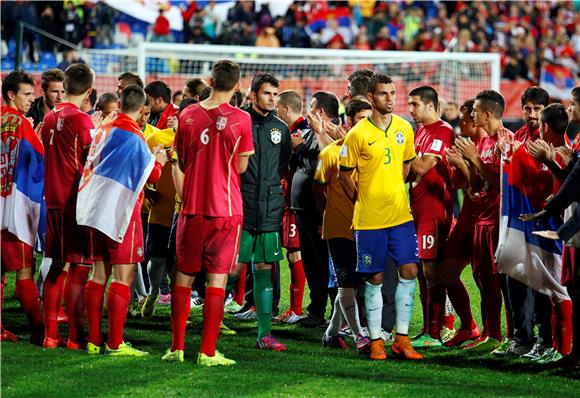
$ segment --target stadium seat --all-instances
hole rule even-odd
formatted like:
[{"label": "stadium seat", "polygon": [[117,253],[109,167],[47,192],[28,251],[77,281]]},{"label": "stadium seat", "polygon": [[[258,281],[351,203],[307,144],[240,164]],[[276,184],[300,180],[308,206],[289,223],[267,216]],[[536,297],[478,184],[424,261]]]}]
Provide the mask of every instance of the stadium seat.
[{"label": "stadium seat", "polygon": [[2,61],[1,66],[2,71],[9,71],[14,70],[15,64],[14,60],[6,58]]}]

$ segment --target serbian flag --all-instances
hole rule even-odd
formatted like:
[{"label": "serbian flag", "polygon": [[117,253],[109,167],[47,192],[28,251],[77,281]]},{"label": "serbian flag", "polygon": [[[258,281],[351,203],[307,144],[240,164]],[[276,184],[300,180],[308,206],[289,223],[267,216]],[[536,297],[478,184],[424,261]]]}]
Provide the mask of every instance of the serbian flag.
[{"label": "serbian flag", "polygon": [[321,7],[308,17],[308,27],[312,32],[316,32],[326,27],[328,19],[332,17],[336,19],[339,26],[346,27],[351,27],[352,22],[350,9],[347,7],[338,7],[335,9],[330,10],[324,7]]},{"label": "serbian flag", "polygon": [[499,271],[525,284],[535,290],[559,301],[570,299],[566,289],[561,285],[562,265],[562,245],[560,241],[543,238],[533,234],[534,231],[547,230],[557,230],[562,223],[560,217],[552,217],[545,221],[533,221],[525,222],[518,220],[521,214],[535,213],[542,209],[546,198],[553,192],[553,179],[551,173],[531,157],[523,145],[513,153],[511,162],[502,161],[500,236],[496,257]]},{"label": "serbian flag", "polygon": [[5,229],[16,236],[22,242],[34,247],[43,207],[44,171],[44,148],[29,122],[16,109],[4,106],[2,110],[1,135],[1,153],[0,176],[1,181],[0,210],[0,221],[1,229]]},{"label": "serbian flag", "polygon": [[542,67],[540,77],[540,86],[546,90],[552,98],[562,100],[571,100],[571,91],[575,85],[575,80],[572,71],[564,66],[552,64],[548,64],[543,66]]},{"label": "serbian flag", "polygon": [[155,164],[155,159],[149,150],[141,132],[122,128],[124,115],[119,114],[113,122],[98,129],[94,136],[79,187],[76,218],[78,224],[92,227],[102,232],[115,241],[122,242],[130,221],[135,206],[146,182]]}]

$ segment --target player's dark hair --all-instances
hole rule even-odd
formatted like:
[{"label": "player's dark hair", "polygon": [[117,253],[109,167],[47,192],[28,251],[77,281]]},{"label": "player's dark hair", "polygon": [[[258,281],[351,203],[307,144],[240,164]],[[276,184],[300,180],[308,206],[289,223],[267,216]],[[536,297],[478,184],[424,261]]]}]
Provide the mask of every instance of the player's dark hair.
[{"label": "player's dark hair", "polygon": [[230,101],[230,105],[234,106],[235,107],[239,107],[242,105],[243,101],[243,94],[238,89],[233,95]]},{"label": "player's dark hair", "polygon": [[576,86],[578,87],[574,87],[571,92],[572,96],[575,100],[576,102],[580,103],[580,86]]},{"label": "player's dark hair", "polygon": [[[240,68],[238,64],[229,60],[220,60],[213,65],[212,70],[212,87],[215,91],[224,92],[228,92],[234,88],[239,81],[240,77]],[[201,90],[199,87],[197,90]],[[200,91],[199,95],[201,95]]]},{"label": "player's dark hair", "polygon": [[90,95],[89,96],[89,101],[92,108],[94,108],[96,104],[97,100],[97,90],[93,88]]},{"label": "player's dark hair", "polygon": [[534,87],[530,87],[524,91],[521,97],[521,104],[523,108],[527,102],[530,101],[539,105],[547,106],[549,103],[549,95],[547,91],[543,88],[536,86],[532,86]]},{"label": "player's dark hair", "polygon": [[481,108],[484,112],[490,112],[495,118],[500,119],[505,109],[505,101],[502,95],[496,91],[492,90],[484,90],[479,93],[476,97],[476,101],[479,101]]},{"label": "player's dark hair", "polygon": [[355,79],[361,76],[363,76],[369,78],[374,75],[374,71],[370,69],[366,68],[362,68],[355,71],[350,74],[347,78],[348,81],[351,82]]},{"label": "player's dark hair", "polygon": [[64,86],[66,93],[73,96],[80,95],[84,93],[88,90],[93,87],[95,76],[94,71],[86,64],[80,63],[76,63],[71,65],[65,70],[64,75],[65,75]]},{"label": "player's dark hair", "polygon": [[415,96],[419,97],[421,101],[425,104],[431,103],[437,111],[439,108],[439,101],[437,91],[433,87],[429,86],[422,86],[412,89],[408,96]]},{"label": "player's dark hair", "polygon": [[189,98],[185,98],[180,102],[179,107],[179,112],[181,112],[187,107],[196,103],[199,101],[191,97],[187,97]]},{"label": "player's dark hair", "polygon": [[137,85],[129,85],[123,89],[121,96],[121,104],[120,108],[121,112],[126,114],[131,113],[137,112],[141,107],[145,105],[146,101],[146,93],[142,88]]},{"label": "player's dark hair", "polygon": [[203,88],[199,95],[199,100],[200,102],[210,97],[211,91],[212,88],[208,86],[208,87]]},{"label": "player's dark hair", "polygon": [[354,98],[346,104],[345,111],[346,115],[352,119],[360,112],[364,110],[369,110],[373,109],[371,105],[364,97],[360,96]]},{"label": "player's dark hair", "polygon": [[192,96],[199,96],[199,95],[203,89],[204,88],[208,86],[208,84],[203,79],[199,78],[193,78],[186,81],[185,85]]},{"label": "player's dark hair", "polygon": [[553,103],[545,107],[542,111],[540,117],[542,122],[548,125],[553,131],[559,135],[565,135],[568,125],[568,116],[566,110],[562,104],[557,103]]},{"label": "player's dark hair", "polygon": [[357,76],[351,80],[348,86],[350,93],[353,98],[357,96],[367,96],[368,92],[368,88],[370,80],[370,77],[361,74],[361,75]]},{"label": "player's dark hair", "polygon": [[322,109],[326,114],[326,115],[332,119],[338,118],[339,108],[339,101],[336,95],[333,93],[325,91],[319,91],[314,93],[312,97],[316,99],[316,107]]},{"label": "player's dark hair", "polygon": [[472,113],[475,101],[475,99],[470,99],[468,100],[467,100],[462,104],[460,108],[460,112],[467,111],[471,116],[471,112]]},{"label": "player's dark hair", "polygon": [[118,97],[115,93],[109,92],[102,94],[99,98],[96,106],[96,110],[102,110],[107,104],[111,103],[116,102],[120,99]]},{"label": "player's dark hair", "polygon": [[393,83],[393,81],[391,77],[385,74],[378,73],[371,76],[371,77],[369,81],[368,90],[368,92],[374,94],[376,91],[378,84],[389,84]]},{"label": "player's dark hair", "polygon": [[34,86],[35,82],[32,77],[28,74],[24,72],[20,71],[11,71],[2,81],[2,94],[3,98],[6,102],[10,101],[8,94],[10,91],[16,94],[18,93],[20,84],[25,84]]},{"label": "player's dark hair", "polygon": [[282,92],[278,95],[278,102],[286,106],[287,106],[295,112],[301,114],[303,109],[303,104],[302,99],[297,91],[291,90],[287,90]]},{"label": "player's dark hair", "polygon": [[162,98],[163,101],[168,104],[171,102],[171,89],[167,83],[161,80],[157,80],[148,84],[144,89],[145,93],[155,99],[158,98]]},{"label": "player's dark hair", "polygon": [[263,84],[268,83],[272,85],[274,87],[279,87],[279,81],[272,74],[266,73],[257,73],[252,80],[251,85],[251,91],[255,93],[258,93],[260,89]]},{"label": "player's dark hair", "polygon": [[41,78],[41,87],[44,92],[48,89],[49,83],[54,82],[64,82],[65,77],[64,72],[57,68],[51,68],[53,69],[48,69],[43,72]]},{"label": "player's dark hair", "polygon": [[144,85],[142,79],[136,74],[132,72],[125,72],[120,75],[119,74],[118,81],[124,80],[127,84],[128,85],[136,85],[142,88],[144,87]]},{"label": "player's dark hair", "polygon": [[174,92],[172,96],[172,102],[176,102],[175,100],[177,96],[182,95],[183,95],[183,92],[181,90],[177,90],[179,91]]}]

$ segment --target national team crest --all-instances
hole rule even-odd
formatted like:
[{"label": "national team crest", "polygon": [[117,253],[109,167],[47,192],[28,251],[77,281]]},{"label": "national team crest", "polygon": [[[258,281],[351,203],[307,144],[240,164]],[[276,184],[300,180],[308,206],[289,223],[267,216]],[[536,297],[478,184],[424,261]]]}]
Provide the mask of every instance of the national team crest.
[{"label": "national team crest", "polygon": [[227,122],[227,118],[223,116],[220,116],[217,118],[216,125],[217,130],[221,130],[220,131],[225,129]]},{"label": "national team crest", "polygon": [[404,142],[404,137],[403,133],[399,131],[399,132],[396,133],[396,142],[400,145],[402,145]]},{"label": "national team crest", "polygon": [[367,254],[366,254],[362,256],[363,265],[367,267],[371,266],[372,262],[372,256]]},{"label": "national team crest", "polygon": [[281,142],[282,138],[282,133],[279,129],[275,128],[271,130],[270,131],[270,138],[272,143],[274,144],[278,144]]},{"label": "national team crest", "polygon": [[58,118],[56,126],[57,130],[57,131],[61,131],[64,125],[64,118]]}]

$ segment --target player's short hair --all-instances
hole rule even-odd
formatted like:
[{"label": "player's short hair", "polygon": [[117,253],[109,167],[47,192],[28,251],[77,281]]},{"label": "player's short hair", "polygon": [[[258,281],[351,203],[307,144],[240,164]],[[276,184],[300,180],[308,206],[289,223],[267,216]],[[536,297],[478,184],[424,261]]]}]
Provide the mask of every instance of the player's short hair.
[{"label": "player's short hair", "polygon": [[467,111],[471,116],[471,112],[472,113],[475,101],[475,99],[469,99],[462,103],[459,110],[462,112]]},{"label": "player's short hair", "polygon": [[321,109],[325,112],[327,116],[333,119],[338,118],[339,114],[339,101],[337,96],[333,93],[325,91],[318,91],[313,94],[313,96],[316,100],[316,107]]},{"label": "player's short hair", "polygon": [[180,95],[183,95],[183,92],[180,90],[176,91],[172,94],[172,101],[175,102],[176,97]]},{"label": "player's short hair", "polygon": [[[212,87],[215,91],[228,92],[234,88],[239,81],[240,77],[240,68],[238,64],[229,60],[221,60],[214,63],[212,70]],[[198,86],[197,90],[202,90],[202,88]],[[201,95],[201,91],[199,91],[199,95]]]},{"label": "player's short hair", "polygon": [[187,107],[194,104],[199,102],[199,101],[191,97],[187,97],[189,98],[185,98],[180,102],[179,107],[179,112],[181,112]]},{"label": "player's short hair", "polygon": [[279,83],[278,79],[271,74],[267,73],[258,73],[253,77],[251,84],[251,92],[258,93],[260,89],[263,84],[268,83],[275,87],[279,87]]},{"label": "player's short hair", "polygon": [[536,86],[532,86],[534,87],[530,87],[524,91],[521,97],[521,104],[523,108],[528,101],[534,102],[539,105],[547,106],[549,103],[549,95],[547,91],[543,88]]},{"label": "player's short hair", "polygon": [[136,85],[142,88],[144,87],[144,85],[142,79],[136,74],[132,72],[125,72],[118,76],[118,81],[124,80],[127,84],[128,85]]},{"label": "player's short hair", "polygon": [[57,68],[51,68],[53,69],[48,69],[43,72],[41,78],[41,87],[44,92],[48,89],[49,83],[54,82],[64,82],[65,77],[64,72]]},{"label": "player's short hair", "polygon": [[95,73],[87,64],[80,63],[76,63],[69,66],[65,71],[64,87],[67,95],[79,95],[84,93],[94,85]]},{"label": "player's short hair", "polygon": [[572,96],[575,100],[575,101],[580,103],[580,86],[577,86],[573,88],[571,92]]},{"label": "player's short hair", "polygon": [[393,81],[391,77],[385,74],[380,73],[376,73],[371,76],[369,81],[368,88],[368,92],[374,94],[376,91],[378,84],[389,84],[393,83]]},{"label": "player's short hair", "polygon": [[242,105],[244,98],[243,99],[243,94],[238,89],[233,95],[231,101],[230,99],[230,104],[235,107],[239,107]]},{"label": "player's short hair", "polygon": [[200,102],[208,98],[210,98],[209,97],[211,93],[211,87],[206,87],[200,92],[199,96],[199,100]]},{"label": "player's short hair", "polygon": [[199,95],[203,89],[204,88],[208,86],[208,84],[201,78],[193,78],[186,81],[185,85],[190,92],[192,96],[199,96]]},{"label": "player's short hair", "polygon": [[281,92],[278,96],[278,102],[283,104],[283,105],[287,106],[295,112],[301,114],[303,109],[303,104],[302,99],[299,94],[299,93],[293,90],[288,90]]},{"label": "player's short hair", "polygon": [[425,104],[431,103],[437,111],[439,108],[439,100],[437,92],[433,87],[424,85],[426,86],[422,86],[412,89],[408,96],[415,96],[419,97],[421,101]]},{"label": "player's short hair", "polygon": [[97,110],[102,110],[107,104],[119,101],[118,95],[112,92],[108,92],[101,95],[98,100],[96,107]]},{"label": "player's short hair", "polygon": [[137,85],[129,85],[123,89],[121,96],[121,104],[120,109],[122,113],[133,113],[138,111],[141,107],[145,105],[147,96],[145,92],[142,88]]},{"label": "player's short hair", "polygon": [[368,88],[370,80],[370,77],[361,74],[361,75],[355,77],[350,81],[348,86],[350,93],[353,98],[357,96],[366,96],[368,93]]},{"label": "player's short hair", "polygon": [[492,90],[485,90],[478,93],[475,99],[480,103],[481,107],[484,112],[490,112],[495,118],[500,119],[505,109],[505,101],[503,96],[499,92]]},{"label": "player's short hair", "polygon": [[145,93],[155,99],[160,97],[166,103],[171,103],[171,89],[167,83],[161,80],[157,80],[149,83],[144,89]]},{"label": "player's short hair", "polygon": [[348,81],[351,82],[356,78],[363,76],[369,78],[374,75],[374,71],[370,69],[366,68],[356,70],[350,74],[347,78]]},{"label": "player's short hair", "polygon": [[371,110],[372,108],[371,104],[363,96],[359,96],[354,98],[346,104],[345,111],[346,115],[352,119],[360,112],[364,110]]},{"label": "player's short hair", "polygon": [[89,96],[89,100],[91,107],[95,107],[97,100],[97,90],[93,88],[90,95]]},{"label": "player's short hair", "polygon": [[559,135],[565,135],[568,125],[568,116],[565,107],[561,104],[557,103],[553,103],[545,107],[542,111],[540,115],[541,121],[546,124],[554,131]]},{"label": "player's short hair", "polygon": [[32,86],[36,85],[34,79],[28,74],[22,71],[11,71],[2,81],[2,94],[3,98],[6,102],[10,101],[8,94],[10,91],[16,94],[18,93],[20,84],[32,85]]}]

